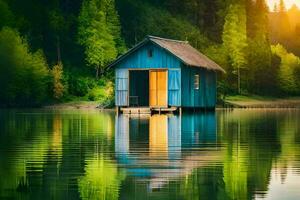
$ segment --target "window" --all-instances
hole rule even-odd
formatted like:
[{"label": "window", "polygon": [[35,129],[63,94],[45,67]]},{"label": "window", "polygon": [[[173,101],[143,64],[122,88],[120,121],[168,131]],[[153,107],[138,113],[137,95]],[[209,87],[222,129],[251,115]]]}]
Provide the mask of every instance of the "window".
[{"label": "window", "polygon": [[154,50],[150,49],[148,51],[148,57],[151,58],[153,57],[153,51]]},{"label": "window", "polygon": [[199,86],[200,80],[199,74],[195,74],[197,75],[194,75],[194,88],[195,90],[199,90]]}]

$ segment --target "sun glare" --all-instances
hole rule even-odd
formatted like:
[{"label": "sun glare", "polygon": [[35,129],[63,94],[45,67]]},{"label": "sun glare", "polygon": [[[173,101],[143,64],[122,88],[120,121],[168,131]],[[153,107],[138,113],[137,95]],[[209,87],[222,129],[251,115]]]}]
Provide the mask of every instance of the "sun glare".
[{"label": "sun glare", "polygon": [[[291,8],[294,4],[299,8],[300,8],[300,0],[284,0],[285,5],[287,9]],[[279,5],[280,0],[267,0],[270,10],[273,10],[274,9],[274,5],[276,4]]]}]

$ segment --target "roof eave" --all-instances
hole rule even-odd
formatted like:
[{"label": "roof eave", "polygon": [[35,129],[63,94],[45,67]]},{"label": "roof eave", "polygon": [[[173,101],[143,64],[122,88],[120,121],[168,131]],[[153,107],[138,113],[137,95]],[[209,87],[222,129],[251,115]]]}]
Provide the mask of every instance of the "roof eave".
[{"label": "roof eave", "polygon": [[222,73],[226,74],[226,72],[223,68],[219,67],[217,68],[219,69],[214,69],[206,66],[192,65],[184,63],[186,65],[192,67],[196,67],[205,69],[211,71],[220,72],[224,72]]},{"label": "roof eave", "polygon": [[148,37],[146,38],[139,43],[134,46],[125,53],[121,55],[115,60],[106,67],[109,68],[113,67],[123,60],[124,59],[129,55],[137,50],[141,47],[147,42],[149,41],[149,38]]}]

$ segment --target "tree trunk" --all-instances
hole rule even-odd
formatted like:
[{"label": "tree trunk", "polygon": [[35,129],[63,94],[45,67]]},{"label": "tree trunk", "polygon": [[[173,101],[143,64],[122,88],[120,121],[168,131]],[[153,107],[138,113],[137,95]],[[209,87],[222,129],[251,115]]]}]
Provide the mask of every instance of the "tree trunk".
[{"label": "tree trunk", "polygon": [[97,64],[96,71],[96,78],[98,81],[99,77],[99,66]]},{"label": "tree trunk", "polygon": [[60,43],[60,39],[58,35],[57,37],[57,62],[60,63],[61,63],[61,52]]},{"label": "tree trunk", "polygon": [[238,67],[238,94],[241,94],[241,82],[240,71],[240,67]]},{"label": "tree trunk", "polygon": [[103,68],[100,68],[100,76],[104,75],[105,71]]}]

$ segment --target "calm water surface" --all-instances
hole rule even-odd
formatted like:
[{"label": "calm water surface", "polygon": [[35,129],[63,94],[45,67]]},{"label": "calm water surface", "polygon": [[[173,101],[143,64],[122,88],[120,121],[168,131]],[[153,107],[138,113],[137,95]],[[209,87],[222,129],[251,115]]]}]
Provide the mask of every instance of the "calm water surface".
[{"label": "calm water surface", "polygon": [[149,117],[133,118],[108,112],[93,111],[5,110],[0,110],[0,199],[106,199],[110,200],[119,199],[129,200],[134,199],[140,200],[155,199],[243,199],[300,199],[300,110],[237,110],[203,114],[185,114],[181,117],[169,115],[156,115]]}]

